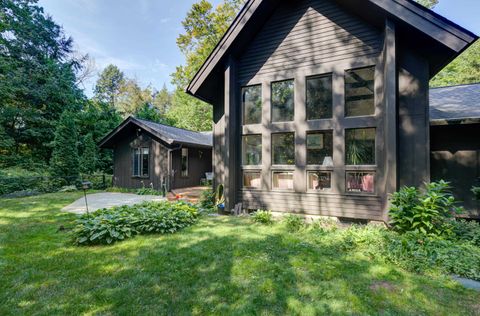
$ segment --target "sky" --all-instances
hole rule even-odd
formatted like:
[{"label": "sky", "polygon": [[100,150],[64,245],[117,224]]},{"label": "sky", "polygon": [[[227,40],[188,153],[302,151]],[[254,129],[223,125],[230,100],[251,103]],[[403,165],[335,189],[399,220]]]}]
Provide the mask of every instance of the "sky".
[{"label": "sky", "polygon": [[[184,62],[184,58],[176,45],[176,38],[183,30],[181,23],[190,8],[197,0],[40,0],[39,3],[54,20],[64,28],[66,34],[73,37],[76,50],[82,54],[89,54],[95,61],[97,73],[109,64],[115,64],[129,77],[134,78],[144,87],[151,85],[160,90],[165,83],[171,91],[170,74],[174,72],[176,67]],[[441,0],[434,11],[477,34],[480,34],[480,0]],[[86,95],[91,97],[96,77],[92,77],[84,86]],[[212,0],[213,5],[217,5],[222,0]]]}]

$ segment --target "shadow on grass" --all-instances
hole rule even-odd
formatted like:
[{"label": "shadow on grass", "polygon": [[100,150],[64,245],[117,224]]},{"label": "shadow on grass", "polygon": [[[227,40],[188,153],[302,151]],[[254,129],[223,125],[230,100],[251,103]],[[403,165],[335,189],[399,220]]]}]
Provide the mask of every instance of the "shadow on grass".
[{"label": "shadow on grass", "polygon": [[16,224],[22,227],[28,224],[28,217],[12,223],[3,251],[5,255],[0,288],[0,314],[28,313],[53,314],[103,313],[110,314],[229,314],[405,314],[473,314],[471,307],[480,297],[453,286],[449,287],[436,281],[406,273],[391,266],[374,261],[355,250],[345,250],[340,241],[307,240],[304,234],[286,233],[280,225],[269,227],[254,225],[242,218],[204,218],[198,224],[173,235],[138,236],[133,239],[107,247],[75,247],[68,243],[68,234],[56,232],[57,225],[73,220],[73,216],[48,213],[36,216],[42,213],[32,213],[31,233],[14,234]]}]

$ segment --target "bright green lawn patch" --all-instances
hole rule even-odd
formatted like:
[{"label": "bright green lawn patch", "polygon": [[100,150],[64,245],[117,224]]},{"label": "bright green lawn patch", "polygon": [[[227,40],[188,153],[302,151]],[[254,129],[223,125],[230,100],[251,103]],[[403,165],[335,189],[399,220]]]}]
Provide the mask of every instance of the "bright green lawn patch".
[{"label": "bright green lawn patch", "polygon": [[396,315],[428,314],[433,315],[480,315],[480,293],[465,289],[446,278],[431,276],[427,277],[406,272],[396,266],[372,259],[358,249],[347,250],[332,239],[305,232],[288,233],[283,225],[268,226],[253,224],[247,218],[219,217],[202,218],[199,223],[172,235],[155,235],[141,236],[110,246],[80,247],[72,245],[69,232],[57,231],[60,226],[71,227],[77,215],[61,213],[60,208],[81,196],[81,193],[63,193],[0,201],[0,315],[25,314],[173,314],[215,314],[219,315],[234,314],[292,314],[313,315],[317,314]]}]

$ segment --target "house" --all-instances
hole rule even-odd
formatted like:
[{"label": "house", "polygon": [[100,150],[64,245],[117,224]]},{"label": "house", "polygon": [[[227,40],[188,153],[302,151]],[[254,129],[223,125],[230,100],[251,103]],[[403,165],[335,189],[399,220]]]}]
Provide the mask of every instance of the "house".
[{"label": "house", "polygon": [[466,212],[464,216],[475,218],[480,218],[480,201],[475,200],[471,190],[472,186],[480,186],[480,84],[470,84],[430,89],[430,127],[431,165],[431,180],[443,179],[451,182],[453,193],[462,201]]},{"label": "house", "polygon": [[387,220],[388,195],[404,185],[417,186],[430,179],[429,79],[473,43],[477,36],[443,17],[410,0],[248,0],[225,34],[186,89],[188,93],[213,105],[214,117],[213,146],[214,184],[224,184],[226,209],[232,209],[238,202],[246,209],[267,208],[275,211],[374,220]]},{"label": "house", "polygon": [[208,132],[196,132],[165,125],[132,117],[129,117],[110,133],[99,143],[99,147],[113,149],[114,159],[113,184],[118,187],[131,188],[152,187],[158,190],[165,189],[169,191],[174,189],[201,185],[201,179],[206,177],[206,173],[212,171],[212,135]]}]

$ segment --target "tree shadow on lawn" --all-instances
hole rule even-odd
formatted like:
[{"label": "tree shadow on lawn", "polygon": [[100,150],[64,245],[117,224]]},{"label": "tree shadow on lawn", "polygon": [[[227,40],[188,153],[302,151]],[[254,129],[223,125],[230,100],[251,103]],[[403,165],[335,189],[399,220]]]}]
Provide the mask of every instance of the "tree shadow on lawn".
[{"label": "tree shadow on lawn", "polygon": [[462,313],[461,302],[444,301],[454,293],[453,288],[442,288],[439,284],[424,277],[412,275],[390,266],[373,261],[353,250],[345,250],[341,242],[321,243],[303,240],[302,234],[290,234],[281,229],[246,225],[245,220],[229,219],[204,220],[198,225],[169,236],[142,236],[108,247],[61,247],[44,252],[35,248],[32,254],[21,248],[21,255],[36,257],[37,272],[32,265],[28,274],[16,279],[18,283],[13,290],[21,294],[8,303],[18,306],[27,305],[17,310],[44,313],[179,314],[322,314],[435,314]]}]

